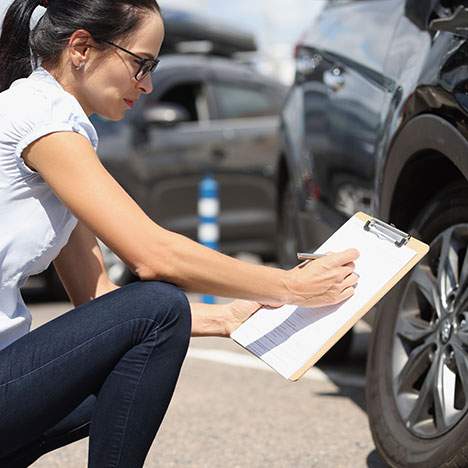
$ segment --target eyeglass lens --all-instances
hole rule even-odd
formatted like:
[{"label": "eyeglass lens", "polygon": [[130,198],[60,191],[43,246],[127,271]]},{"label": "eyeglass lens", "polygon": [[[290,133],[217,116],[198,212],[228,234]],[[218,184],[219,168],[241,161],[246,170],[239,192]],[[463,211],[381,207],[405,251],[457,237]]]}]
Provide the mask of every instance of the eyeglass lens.
[{"label": "eyeglass lens", "polygon": [[146,61],[142,63],[141,62],[140,69],[137,74],[136,77],[137,80],[141,80],[148,74],[153,72],[156,68],[158,64],[158,61]]}]

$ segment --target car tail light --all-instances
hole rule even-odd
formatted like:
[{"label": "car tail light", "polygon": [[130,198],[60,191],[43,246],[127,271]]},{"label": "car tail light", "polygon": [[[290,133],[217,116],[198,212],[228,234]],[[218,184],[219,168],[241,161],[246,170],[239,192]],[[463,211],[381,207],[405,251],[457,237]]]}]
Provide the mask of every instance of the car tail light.
[{"label": "car tail light", "polygon": [[320,187],[316,181],[311,177],[307,177],[304,181],[304,185],[307,193],[310,198],[317,200],[319,200],[321,195],[321,191]]}]

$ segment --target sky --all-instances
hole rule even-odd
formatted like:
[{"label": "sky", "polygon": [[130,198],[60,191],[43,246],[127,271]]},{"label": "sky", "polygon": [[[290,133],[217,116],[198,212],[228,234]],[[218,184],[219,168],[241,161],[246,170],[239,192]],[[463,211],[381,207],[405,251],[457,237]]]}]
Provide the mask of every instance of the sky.
[{"label": "sky", "polygon": [[161,7],[179,8],[205,15],[211,18],[217,18],[232,23],[241,28],[250,30],[258,35],[262,43],[282,41],[294,42],[300,35],[302,31],[312,20],[323,4],[323,0],[266,0],[238,0],[230,1],[208,0],[158,0]]},{"label": "sky", "polygon": [[218,19],[255,34],[263,59],[261,63],[264,72],[278,76],[285,82],[290,82],[294,73],[292,57],[294,47],[303,32],[313,21],[323,7],[325,0],[239,0],[230,1],[209,0],[158,0],[161,7],[179,8],[204,15],[211,19]]},{"label": "sky", "polygon": [[[261,55],[260,65],[265,73],[277,75],[285,82],[291,81],[293,72],[292,52],[295,44],[306,27],[310,25],[323,6],[325,0],[234,0],[230,1],[210,0],[159,0],[160,7],[178,8],[206,16],[211,19],[219,19],[255,34]],[[1,19],[12,0],[0,0],[0,17]]]}]

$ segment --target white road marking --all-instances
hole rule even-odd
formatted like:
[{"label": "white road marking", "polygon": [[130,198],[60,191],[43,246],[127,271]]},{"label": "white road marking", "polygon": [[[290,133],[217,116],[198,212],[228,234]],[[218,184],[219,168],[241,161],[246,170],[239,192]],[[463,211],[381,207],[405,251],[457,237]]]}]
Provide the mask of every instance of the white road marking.
[{"label": "white road marking", "polygon": [[[195,348],[191,347],[188,352],[187,357],[207,361],[219,363],[233,366],[273,372],[276,372],[259,359],[249,355],[244,355],[239,353],[214,349]],[[365,378],[356,375],[352,375],[334,371],[330,371],[324,372],[317,367],[313,367],[301,378],[305,379],[323,382],[328,382],[336,385],[363,388],[365,385]]]}]

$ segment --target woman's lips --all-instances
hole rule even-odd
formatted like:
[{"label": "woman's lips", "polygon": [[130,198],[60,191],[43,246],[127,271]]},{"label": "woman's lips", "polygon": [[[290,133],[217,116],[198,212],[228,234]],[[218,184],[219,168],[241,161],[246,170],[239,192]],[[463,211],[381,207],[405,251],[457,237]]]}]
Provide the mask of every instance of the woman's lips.
[{"label": "woman's lips", "polygon": [[126,99],[124,99],[125,102],[129,108],[132,108],[134,104],[134,101]]}]

